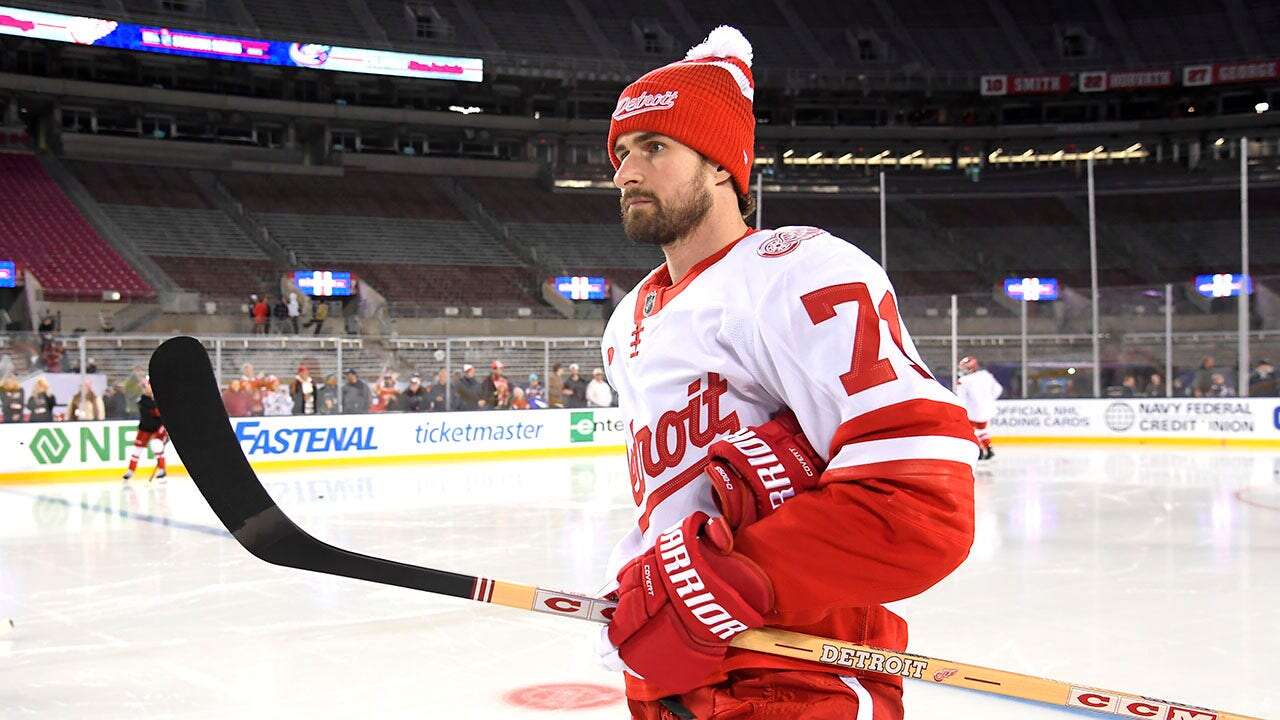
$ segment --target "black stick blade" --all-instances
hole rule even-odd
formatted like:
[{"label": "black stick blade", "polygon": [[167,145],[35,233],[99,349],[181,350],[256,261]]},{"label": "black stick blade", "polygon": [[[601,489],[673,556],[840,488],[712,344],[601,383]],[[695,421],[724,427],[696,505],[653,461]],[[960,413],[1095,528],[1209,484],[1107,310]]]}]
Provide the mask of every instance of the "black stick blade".
[{"label": "black stick blade", "polygon": [[474,599],[477,577],[415,566],[350,552],[319,541],[300,528],[278,508],[255,474],[243,452],[225,410],[207,352],[199,341],[190,337],[175,337],[161,344],[150,360],[151,385],[164,423],[190,477],[222,523],[243,547],[258,558],[273,564],[470,599]]},{"label": "black stick blade", "polygon": [[163,422],[189,474],[225,527],[251,552],[270,543],[258,536],[249,544],[240,533],[257,536],[261,529],[263,514],[277,505],[261,485],[240,448],[222,402],[214,371],[205,348],[196,338],[182,336],[169,339],[153,353],[149,366],[150,380]]}]

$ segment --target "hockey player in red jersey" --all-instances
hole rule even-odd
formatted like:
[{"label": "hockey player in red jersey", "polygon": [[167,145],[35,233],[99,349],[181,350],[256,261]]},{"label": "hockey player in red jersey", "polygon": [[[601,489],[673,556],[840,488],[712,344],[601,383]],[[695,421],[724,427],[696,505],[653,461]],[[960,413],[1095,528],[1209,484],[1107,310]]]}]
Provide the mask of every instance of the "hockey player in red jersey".
[{"label": "hockey player in red jersey", "polygon": [[882,268],[855,247],[815,226],[753,231],[747,227],[755,131],[751,46],[736,29],[720,26],[682,60],[649,72],[624,89],[613,114],[607,148],[616,171],[624,230],[632,241],[660,246],[667,259],[618,304],[603,336],[602,359],[626,422],[635,523],[614,549],[607,571],[617,610],[601,636],[600,653],[606,665],[624,671],[632,717],[653,720],[681,717],[891,720],[903,716],[900,678],[731,649],[732,637],[752,627],[777,627],[897,650],[906,648],[907,623],[881,605],[923,592],[957,567],[967,555],[973,532],[972,484],[977,445],[964,410],[925,368],[898,313],[896,296]]},{"label": "hockey player in red jersey", "polygon": [[141,395],[138,402],[139,412],[139,423],[127,469],[123,476],[124,481],[130,480],[136,470],[141,455],[153,438],[160,441],[160,448],[155,457],[156,462],[154,474],[155,479],[166,478],[165,451],[168,441],[167,433],[162,423],[159,410],[155,402],[151,385],[148,379],[143,382]]}]

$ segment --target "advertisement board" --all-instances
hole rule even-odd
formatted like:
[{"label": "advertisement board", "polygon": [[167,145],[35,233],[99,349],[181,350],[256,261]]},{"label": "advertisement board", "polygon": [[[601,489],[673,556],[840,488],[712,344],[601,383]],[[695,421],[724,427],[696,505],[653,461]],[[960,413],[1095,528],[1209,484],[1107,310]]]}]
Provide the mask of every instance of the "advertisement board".
[{"label": "advertisement board", "polygon": [[214,34],[204,32],[0,6],[0,33],[39,40],[237,62],[342,72],[456,81],[479,82],[483,81],[483,59],[476,58],[424,55],[337,46],[310,42],[271,40]]},{"label": "advertisement board", "polygon": [[[233,418],[230,424],[246,456],[254,466],[274,466],[280,470],[320,464],[370,464],[409,462],[466,457],[478,459],[597,452],[622,452],[624,428],[617,408],[586,410],[557,409],[530,411],[446,413],[410,413],[322,416],[255,417]],[[73,479],[106,479],[123,470],[133,444],[137,421],[78,422],[0,424],[0,443],[15,450],[0,457],[0,482],[36,482],[49,475]],[[171,444],[165,453],[170,466],[181,465],[180,457]]]},{"label": "advertisement board", "polygon": [[[370,414],[366,415],[232,418],[232,429],[253,466],[274,470],[409,463],[462,459],[478,460],[567,456],[581,454],[623,453],[626,428],[618,408],[495,412]],[[989,428],[997,443],[1153,443],[1188,446],[1231,445],[1280,448],[1280,398],[1167,399],[1001,400]],[[0,442],[12,450],[0,456],[0,483],[114,479],[123,471],[133,444],[136,421],[77,422],[0,424]],[[171,444],[166,452],[170,467],[180,466],[182,460]]]},{"label": "advertisement board", "polygon": [[1048,440],[1095,440],[1105,442],[1160,442],[1196,444],[1235,444],[1280,445],[1280,398],[1173,398],[1127,398],[1123,399],[1041,400],[1012,400],[997,402],[997,414],[990,423],[992,436],[997,439]]}]

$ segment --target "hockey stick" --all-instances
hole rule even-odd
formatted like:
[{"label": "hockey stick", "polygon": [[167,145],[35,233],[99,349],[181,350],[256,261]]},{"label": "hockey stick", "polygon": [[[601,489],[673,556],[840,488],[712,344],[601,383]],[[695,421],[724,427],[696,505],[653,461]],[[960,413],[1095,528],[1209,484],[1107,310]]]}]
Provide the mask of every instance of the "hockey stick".
[{"label": "hockey stick", "polygon": [[[152,482],[154,480],[159,468],[159,463],[153,463],[152,470],[148,477],[148,482]],[[163,455],[165,449],[170,441],[166,433],[166,436],[162,442],[162,446],[159,455]]]},{"label": "hockey stick", "polygon": [[[273,564],[551,614],[607,623],[614,604],[597,598],[416,566],[346,551],[312,537],[289,519],[265,490],[245,457],[223,406],[208,355],[197,339],[179,336],[162,343],[150,360],[150,377],[165,426],[192,480],[227,530],[250,553]],[[921,680],[1056,705],[1134,717],[1167,720],[1261,720],[1252,717],[1088,687],[908,653],[888,651],[841,641],[768,628],[744,632],[732,638],[734,647],[840,667]]]}]

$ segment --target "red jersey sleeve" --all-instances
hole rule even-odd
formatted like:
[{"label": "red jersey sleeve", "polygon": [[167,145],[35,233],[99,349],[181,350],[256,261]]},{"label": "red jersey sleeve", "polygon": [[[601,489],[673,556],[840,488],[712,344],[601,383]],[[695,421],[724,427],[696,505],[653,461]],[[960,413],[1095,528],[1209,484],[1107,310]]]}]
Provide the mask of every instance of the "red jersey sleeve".
[{"label": "red jersey sleeve", "polygon": [[778,605],[770,624],[806,624],[839,607],[876,605],[916,595],[948,575],[967,555],[973,536],[973,467],[978,449],[965,411],[952,393],[939,384],[923,363],[900,317],[896,295],[883,270],[855,247],[825,234],[811,239],[777,268],[755,306],[750,356],[759,382],[795,413],[808,439],[828,463],[818,490],[793,498],[769,517],[739,532],[737,549],[755,560],[773,579]]}]

